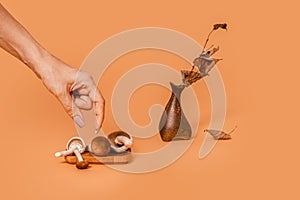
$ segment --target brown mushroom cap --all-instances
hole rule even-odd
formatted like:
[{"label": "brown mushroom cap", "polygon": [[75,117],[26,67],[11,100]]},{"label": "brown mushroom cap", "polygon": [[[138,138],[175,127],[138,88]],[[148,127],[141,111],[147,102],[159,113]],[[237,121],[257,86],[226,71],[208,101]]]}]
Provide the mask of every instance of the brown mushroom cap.
[{"label": "brown mushroom cap", "polygon": [[79,169],[86,169],[87,168],[89,164],[88,161],[84,160],[80,162],[78,162],[76,163],[76,167]]},{"label": "brown mushroom cap", "polygon": [[112,144],[117,147],[121,145],[118,145],[116,142],[115,144],[115,139],[119,136],[124,136],[130,139],[131,139],[131,136],[127,133],[123,131],[117,131],[110,133],[108,136],[108,138],[111,144]]},{"label": "brown mushroom cap", "polygon": [[90,151],[94,154],[98,156],[103,156],[109,154],[109,153],[111,149],[110,145],[111,146],[110,142],[106,138],[102,136],[97,136],[99,137],[96,137],[92,140],[90,148]]}]

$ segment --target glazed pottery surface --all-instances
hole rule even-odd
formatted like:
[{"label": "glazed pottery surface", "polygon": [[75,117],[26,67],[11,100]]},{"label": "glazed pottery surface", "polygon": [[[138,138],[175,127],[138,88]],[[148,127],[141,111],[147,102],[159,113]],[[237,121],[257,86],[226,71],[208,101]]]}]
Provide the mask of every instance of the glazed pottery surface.
[{"label": "glazed pottery surface", "polygon": [[186,140],[191,139],[192,131],[191,132],[191,127],[184,114],[182,110],[180,100],[182,91],[184,90],[185,86],[181,85],[175,85],[174,83],[170,82],[170,83],[172,90],[172,94],[167,104],[160,120],[159,128],[160,132],[160,135],[163,141],[168,142],[174,140],[181,140],[179,139]]}]

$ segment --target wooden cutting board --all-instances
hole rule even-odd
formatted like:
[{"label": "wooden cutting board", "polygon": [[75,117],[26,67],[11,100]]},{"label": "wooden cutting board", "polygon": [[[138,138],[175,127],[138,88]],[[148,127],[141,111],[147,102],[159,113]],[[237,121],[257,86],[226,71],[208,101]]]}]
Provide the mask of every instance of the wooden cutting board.
[{"label": "wooden cutting board", "polygon": [[[85,152],[82,154],[81,154],[84,160],[87,160],[89,163],[94,164],[126,164],[130,162],[131,158],[131,152],[127,151],[120,153],[110,153],[109,155],[103,156],[97,156],[93,155],[89,152]],[[66,162],[72,164],[76,164],[77,160],[77,159],[75,154],[70,155],[66,156],[65,157]]]}]

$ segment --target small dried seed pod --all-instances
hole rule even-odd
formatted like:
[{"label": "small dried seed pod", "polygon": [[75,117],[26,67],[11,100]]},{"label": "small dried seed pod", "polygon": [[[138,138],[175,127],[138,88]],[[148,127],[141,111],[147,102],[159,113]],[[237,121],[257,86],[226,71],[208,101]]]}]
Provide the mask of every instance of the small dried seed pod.
[{"label": "small dried seed pod", "polygon": [[97,156],[103,156],[108,155],[111,149],[111,147],[110,142],[106,138],[102,136],[98,136],[93,139],[90,145],[90,149],[89,147],[90,152],[96,155]]}]

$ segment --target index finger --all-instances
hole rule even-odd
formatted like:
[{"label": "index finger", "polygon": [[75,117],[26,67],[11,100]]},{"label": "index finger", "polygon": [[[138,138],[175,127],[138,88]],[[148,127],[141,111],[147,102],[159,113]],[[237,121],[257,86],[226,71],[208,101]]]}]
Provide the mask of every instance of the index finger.
[{"label": "index finger", "polygon": [[89,95],[93,103],[94,110],[96,117],[96,132],[98,132],[102,125],[104,118],[105,101],[100,92],[96,86],[94,86],[94,87],[91,91]]}]

